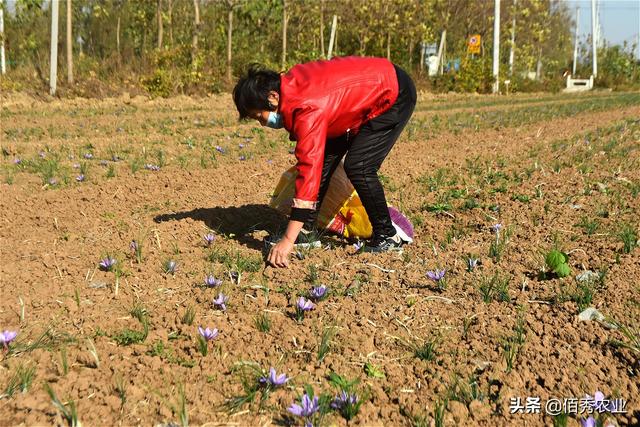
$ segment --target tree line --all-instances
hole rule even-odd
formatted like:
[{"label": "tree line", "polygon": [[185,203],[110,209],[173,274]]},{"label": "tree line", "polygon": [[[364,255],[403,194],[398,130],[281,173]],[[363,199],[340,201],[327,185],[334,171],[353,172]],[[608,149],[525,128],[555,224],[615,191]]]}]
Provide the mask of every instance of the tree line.
[{"label": "tree line", "polygon": [[[259,62],[277,70],[285,70],[296,63],[327,57],[332,19],[337,16],[333,55],[361,55],[386,57],[406,69],[417,78],[426,77],[422,44],[440,43],[442,31],[446,30],[446,59],[459,60],[462,69],[458,73],[429,80],[433,87],[440,85],[446,90],[454,89],[483,91],[491,79],[490,67],[494,12],[493,1],[483,0],[52,0],[60,2],[60,19],[59,44],[61,84],[69,88],[91,81],[139,85],[155,95],[227,91],[249,62]],[[555,0],[502,0],[501,18],[501,74],[508,73],[509,56],[513,50],[513,82],[528,72],[535,72],[538,79],[555,78],[570,66],[573,49],[572,16],[565,3]],[[4,38],[9,68],[5,79],[15,85],[47,85],[48,75],[51,10],[50,0],[16,0],[14,11],[9,11],[4,3],[5,29]],[[467,54],[469,35],[481,35],[481,52],[477,55]]]}]

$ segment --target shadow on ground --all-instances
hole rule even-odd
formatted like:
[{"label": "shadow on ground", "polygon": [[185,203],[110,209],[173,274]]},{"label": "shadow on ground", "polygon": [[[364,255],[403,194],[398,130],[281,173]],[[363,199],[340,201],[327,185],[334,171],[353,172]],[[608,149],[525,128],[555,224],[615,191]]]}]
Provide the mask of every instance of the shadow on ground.
[{"label": "shadow on ground", "polygon": [[218,233],[226,235],[251,249],[262,250],[264,246],[263,241],[250,236],[254,231],[267,230],[270,234],[282,229],[286,226],[286,217],[277,211],[266,205],[250,204],[241,206],[202,208],[187,211],[158,215],[153,220],[158,223],[169,221],[180,220],[187,218],[204,222],[206,226]]}]

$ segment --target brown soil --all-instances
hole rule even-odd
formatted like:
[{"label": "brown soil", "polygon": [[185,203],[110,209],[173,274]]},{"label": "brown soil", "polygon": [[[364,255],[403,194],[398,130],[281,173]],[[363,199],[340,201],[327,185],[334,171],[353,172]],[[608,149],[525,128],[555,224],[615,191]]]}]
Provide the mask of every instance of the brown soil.
[{"label": "brown soil", "polygon": [[[371,393],[354,422],[361,425],[412,425],[422,415],[431,426],[433,410],[458,377],[462,384],[475,375],[479,393],[466,401],[449,400],[444,425],[552,425],[552,417],[539,414],[509,414],[510,397],[581,398],[598,390],[627,400],[626,413],[615,417],[619,425],[640,425],[638,352],[611,344],[611,340],[628,341],[620,332],[577,319],[578,305],[567,296],[576,293],[575,275],[582,270],[606,271],[606,279],[595,291],[591,305],[629,327],[640,325],[639,249],[625,254],[616,233],[623,222],[637,228],[640,199],[632,190],[640,184],[640,106],[634,106],[510,128],[444,133],[428,138],[417,128],[410,140],[406,131],[382,167],[389,202],[404,211],[416,224],[416,242],[399,254],[357,255],[349,243],[331,237],[331,249],[312,250],[286,270],[245,271],[236,284],[223,260],[225,253],[252,261],[260,258],[263,237],[284,227],[285,219],[265,206],[281,172],[293,163],[286,134],[237,124],[228,96],[203,99],[180,98],[165,100],[128,99],[55,101],[5,100],[1,113],[4,181],[0,185],[0,329],[20,329],[13,352],[0,354],[0,395],[20,365],[36,367],[31,389],[0,399],[0,425],[66,424],[42,386],[48,382],[62,402],[74,401],[84,425],[146,425],[179,421],[179,390],[183,385],[190,424],[268,425],[285,422],[286,410],[306,384],[335,394],[326,378],[331,371],[359,380]],[[273,365],[292,378],[289,387],[274,392],[263,409],[253,405],[231,415],[220,406],[243,389],[233,366],[249,360],[266,369]],[[49,159],[58,153],[70,183],[51,186],[35,173],[13,164],[15,158],[36,162],[40,151]],[[291,317],[296,297],[308,290],[312,271],[334,291],[299,323]],[[554,236],[569,257],[572,278],[543,278],[544,253],[553,247]],[[483,302],[478,286],[497,271],[509,279],[509,301]],[[143,329],[131,313],[133,305],[146,308],[150,331],[143,343],[118,345],[113,338],[125,329]],[[513,336],[518,316],[524,320],[525,337],[509,373],[502,348],[506,338]],[[213,309],[211,302],[218,292],[200,286],[207,271],[225,279],[221,290],[230,297],[226,313]],[[489,227],[499,222],[514,232],[499,262],[488,256],[494,236]],[[219,328],[220,334],[203,358],[196,344],[197,325]],[[115,255],[124,269],[116,291],[114,274],[98,270],[98,261],[108,253]],[[467,191],[462,199],[451,198],[448,212],[437,214],[428,210],[450,187]],[[331,350],[321,363],[316,356],[321,332],[332,325],[337,329]],[[436,339],[435,361],[419,360],[409,346]],[[424,275],[438,266],[446,268],[447,288],[439,291]],[[159,171],[131,170],[136,156],[144,163],[166,163]],[[76,183],[73,162],[89,164],[86,182]],[[128,248],[133,238],[143,244],[143,263],[137,263]],[[258,313],[268,313],[271,332],[259,332],[254,322]],[[576,225],[586,218],[599,220],[599,228],[590,235]],[[476,254],[482,262],[474,272],[465,272],[466,254]],[[385,378],[368,377],[363,369],[367,361],[379,367]],[[48,348],[24,348],[48,330]],[[171,258],[179,263],[175,275],[162,273],[162,263]],[[205,248],[202,237],[210,228],[218,233],[212,249]],[[435,190],[428,187],[440,168],[445,177]],[[476,198],[479,207],[463,210],[464,198]],[[190,306],[196,311],[192,326],[182,318]],[[109,177],[101,159],[113,166],[115,177]],[[122,403],[117,384],[124,384],[127,399]],[[335,413],[325,422],[346,425]],[[111,163],[112,153],[125,160]],[[90,353],[94,345],[99,362]]]}]

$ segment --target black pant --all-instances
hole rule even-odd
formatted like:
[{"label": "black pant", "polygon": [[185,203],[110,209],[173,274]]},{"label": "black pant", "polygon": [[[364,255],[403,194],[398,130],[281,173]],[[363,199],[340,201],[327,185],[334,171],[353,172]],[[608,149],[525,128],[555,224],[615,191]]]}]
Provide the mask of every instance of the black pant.
[{"label": "black pant", "polygon": [[[330,179],[346,152],[344,165],[345,171],[358,194],[367,213],[373,228],[373,238],[381,236],[392,236],[396,233],[389,216],[385,194],[377,174],[381,165],[401,133],[412,114],[417,100],[416,90],[412,80],[404,70],[395,66],[399,87],[399,92],[397,100],[386,112],[364,124],[355,137],[347,134],[326,141],[324,161],[318,199],[321,204],[327,191]],[[305,224],[306,229],[312,228],[317,218],[318,210],[314,210]]]}]

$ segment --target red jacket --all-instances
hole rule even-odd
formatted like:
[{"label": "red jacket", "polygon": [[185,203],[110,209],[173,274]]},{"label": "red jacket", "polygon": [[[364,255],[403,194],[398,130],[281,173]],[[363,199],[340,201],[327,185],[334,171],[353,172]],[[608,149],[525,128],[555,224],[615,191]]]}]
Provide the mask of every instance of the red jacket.
[{"label": "red jacket", "polygon": [[326,139],[337,137],[346,133],[355,134],[364,123],[380,115],[392,106],[398,95],[398,83],[394,65],[386,59],[376,58],[344,57],[327,61],[323,60],[297,65],[281,77],[279,109],[285,127],[297,143],[295,151],[298,174],[293,208],[316,209],[324,156]]}]

